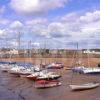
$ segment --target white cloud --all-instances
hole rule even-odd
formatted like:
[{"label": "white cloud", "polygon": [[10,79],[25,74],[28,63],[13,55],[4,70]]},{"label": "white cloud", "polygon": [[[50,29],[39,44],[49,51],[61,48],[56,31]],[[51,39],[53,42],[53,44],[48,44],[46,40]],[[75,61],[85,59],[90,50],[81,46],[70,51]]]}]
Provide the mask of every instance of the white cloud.
[{"label": "white cloud", "polygon": [[5,29],[0,29],[0,39],[2,40],[6,38],[7,37],[7,33]]},{"label": "white cloud", "polygon": [[33,29],[30,29],[31,33],[36,36],[44,36],[44,37],[48,35],[48,30],[46,26],[44,25],[43,25],[39,24],[41,25],[36,25],[31,28]]},{"label": "white cloud", "polygon": [[29,26],[33,26],[38,24],[42,24],[43,25],[48,23],[47,19],[41,18],[37,18],[35,19],[26,21],[26,25]]},{"label": "white cloud", "polygon": [[76,24],[77,19],[78,21],[79,15],[77,13],[73,12],[71,13],[69,13],[65,15],[60,18],[58,18],[58,21],[60,19],[62,23],[63,21],[63,23],[68,22],[68,23],[71,22],[69,23],[73,22],[71,23],[75,22]]},{"label": "white cloud", "polygon": [[16,34],[19,33],[14,30],[9,28],[5,28],[7,29],[4,29],[4,38],[6,38],[10,40],[12,40],[16,38]]},{"label": "white cloud", "polygon": [[[80,20],[81,19],[83,15],[81,15],[78,13],[70,13],[68,14],[64,15],[66,16],[57,17],[56,21],[54,17],[54,20],[53,18],[51,22],[46,19],[36,19],[28,21],[26,23],[27,28],[29,28],[29,30],[30,32],[28,33],[32,33],[34,35],[47,37],[56,38],[61,38],[65,37],[68,41],[82,41],[88,38],[88,39],[92,37],[96,34],[96,35],[100,33],[99,32],[99,31],[96,30],[100,29],[100,23],[99,18],[98,21],[94,20],[90,22],[88,22]],[[92,15],[93,17],[95,14],[95,18],[97,18],[96,16],[97,10],[96,13],[94,11]],[[31,27],[28,27],[29,25]],[[90,12],[85,12],[88,13]],[[100,36],[100,35],[97,35],[99,36]],[[98,14],[97,15],[98,17]]]},{"label": "white cloud", "polygon": [[40,43],[39,42],[35,42],[31,44],[34,46],[39,47],[40,45]]},{"label": "white cloud", "polygon": [[9,44],[11,47],[18,47],[18,42],[16,41],[10,41]]},{"label": "white cloud", "polygon": [[6,26],[4,28],[0,30],[0,37],[3,38],[1,37],[6,38],[9,40],[13,40],[18,38],[18,34],[20,31],[21,35],[24,33],[24,28],[23,24],[19,21],[14,21],[8,24],[6,24]]},{"label": "white cloud", "polygon": [[4,33],[5,35],[4,30],[0,30],[0,36],[4,35]]},{"label": "white cloud", "polygon": [[[23,22],[23,23],[17,20],[18,21],[13,21],[13,22],[9,24],[7,28],[3,30],[0,30],[0,36],[5,33],[6,33],[7,37],[10,38],[15,38],[16,35],[17,37],[18,32],[27,33],[27,36],[33,38],[33,42],[36,43],[34,42],[38,43],[38,42],[42,44],[45,38],[51,39],[50,43],[54,43],[55,41],[55,45],[56,43],[58,48],[60,43],[62,44],[62,47],[64,47],[67,41],[73,42],[77,42],[78,41],[79,43],[83,43],[83,44],[87,42],[94,43],[98,43],[96,42],[100,37],[100,26],[99,11],[96,11],[92,12],[87,12],[83,15],[82,15],[79,13],[70,13],[63,16],[60,16],[51,20],[50,19],[42,18],[36,18],[31,20],[27,20]],[[90,21],[88,16],[90,16],[91,15]],[[89,15],[87,14],[92,13]],[[52,40],[55,39],[57,40]],[[36,45],[38,45],[37,43]],[[31,37],[32,36],[34,37]]]},{"label": "white cloud", "polygon": [[50,10],[52,10],[56,8],[64,7],[65,3],[69,0],[11,0],[10,4],[13,9],[17,12],[21,14],[31,14],[38,13],[43,14],[41,13],[48,12]]},{"label": "white cloud", "polygon": [[13,29],[20,29],[24,26],[23,25],[20,21],[15,21],[11,23],[9,27]]},{"label": "white cloud", "polygon": [[86,23],[96,21],[100,20],[100,11],[98,10],[97,10],[93,12],[88,12],[83,16],[80,17],[80,21],[84,22],[88,22]]},{"label": "white cloud", "polygon": [[69,35],[65,32],[67,31],[64,25],[65,24],[63,24],[59,22],[52,22],[54,23],[50,23],[48,27],[48,31],[51,36],[54,37],[63,37],[67,35]]},{"label": "white cloud", "polygon": [[27,33],[30,33],[35,36],[47,36],[48,34],[48,29],[47,28],[48,24],[49,24],[47,19],[43,18],[37,18],[35,19],[29,20],[25,22],[25,24],[26,28],[30,31]]}]

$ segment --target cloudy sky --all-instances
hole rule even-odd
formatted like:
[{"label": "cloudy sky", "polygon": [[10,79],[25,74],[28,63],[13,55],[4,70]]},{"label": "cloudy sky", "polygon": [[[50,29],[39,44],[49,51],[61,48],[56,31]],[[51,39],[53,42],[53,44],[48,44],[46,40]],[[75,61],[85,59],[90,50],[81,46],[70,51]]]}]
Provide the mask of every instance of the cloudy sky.
[{"label": "cloudy sky", "polygon": [[40,48],[44,47],[51,48],[76,48],[76,44],[78,41],[80,49],[81,48],[100,48],[100,0],[0,0],[0,47],[18,47],[18,42],[17,44],[18,39],[18,35],[20,32],[21,38],[21,47],[29,47],[29,43],[34,47]]}]

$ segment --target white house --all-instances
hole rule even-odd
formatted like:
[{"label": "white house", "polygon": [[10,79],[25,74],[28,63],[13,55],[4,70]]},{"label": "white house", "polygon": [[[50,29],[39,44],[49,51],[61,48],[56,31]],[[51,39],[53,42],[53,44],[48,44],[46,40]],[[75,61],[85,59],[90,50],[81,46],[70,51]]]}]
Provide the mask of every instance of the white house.
[{"label": "white house", "polygon": [[87,53],[94,54],[100,54],[100,52],[95,51],[93,50],[94,51],[86,50],[84,51],[83,52],[83,53]]}]

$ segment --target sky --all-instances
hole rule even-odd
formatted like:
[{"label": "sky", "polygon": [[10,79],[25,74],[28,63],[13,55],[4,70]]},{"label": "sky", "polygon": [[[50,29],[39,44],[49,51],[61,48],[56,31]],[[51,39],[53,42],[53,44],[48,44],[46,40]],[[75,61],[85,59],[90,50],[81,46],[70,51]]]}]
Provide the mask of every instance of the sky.
[{"label": "sky", "polygon": [[18,38],[20,33],[20,38],[21,42],[20,47],[23,48],[57,48],[55,49],[64,48],[77,48],[77,44],[78,42],[80,48],[100,48],[100,0],[0,0],[0,47],[5,47],[18,48]]}]

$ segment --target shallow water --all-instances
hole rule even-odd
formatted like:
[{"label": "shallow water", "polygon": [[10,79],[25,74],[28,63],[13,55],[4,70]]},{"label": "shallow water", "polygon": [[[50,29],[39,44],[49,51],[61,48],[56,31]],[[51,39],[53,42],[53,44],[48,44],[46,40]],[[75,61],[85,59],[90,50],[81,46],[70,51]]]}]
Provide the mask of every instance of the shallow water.
[{"label": "shallow water", "polygon": [[42,89],[38,89],[34,88],[35,83],[34,82],[29,80],[25,78],[17,77],[8,73],[5,73],[0,71],[0,100],[100,100],[100,87],[98,87],[94,89],[82,91],[79,91],[75,92],[71,91],[68,85],[72,82],[73,84],[88,83],[86,82],[99,81],[100,83],[100,75],[95,76],[91,75],[93,76],[88,75],[74,74],[72,78],[72,72],[67,70],[63,72],[63,77],[60,79],[62,83],[62,86],[52,88]]}]

